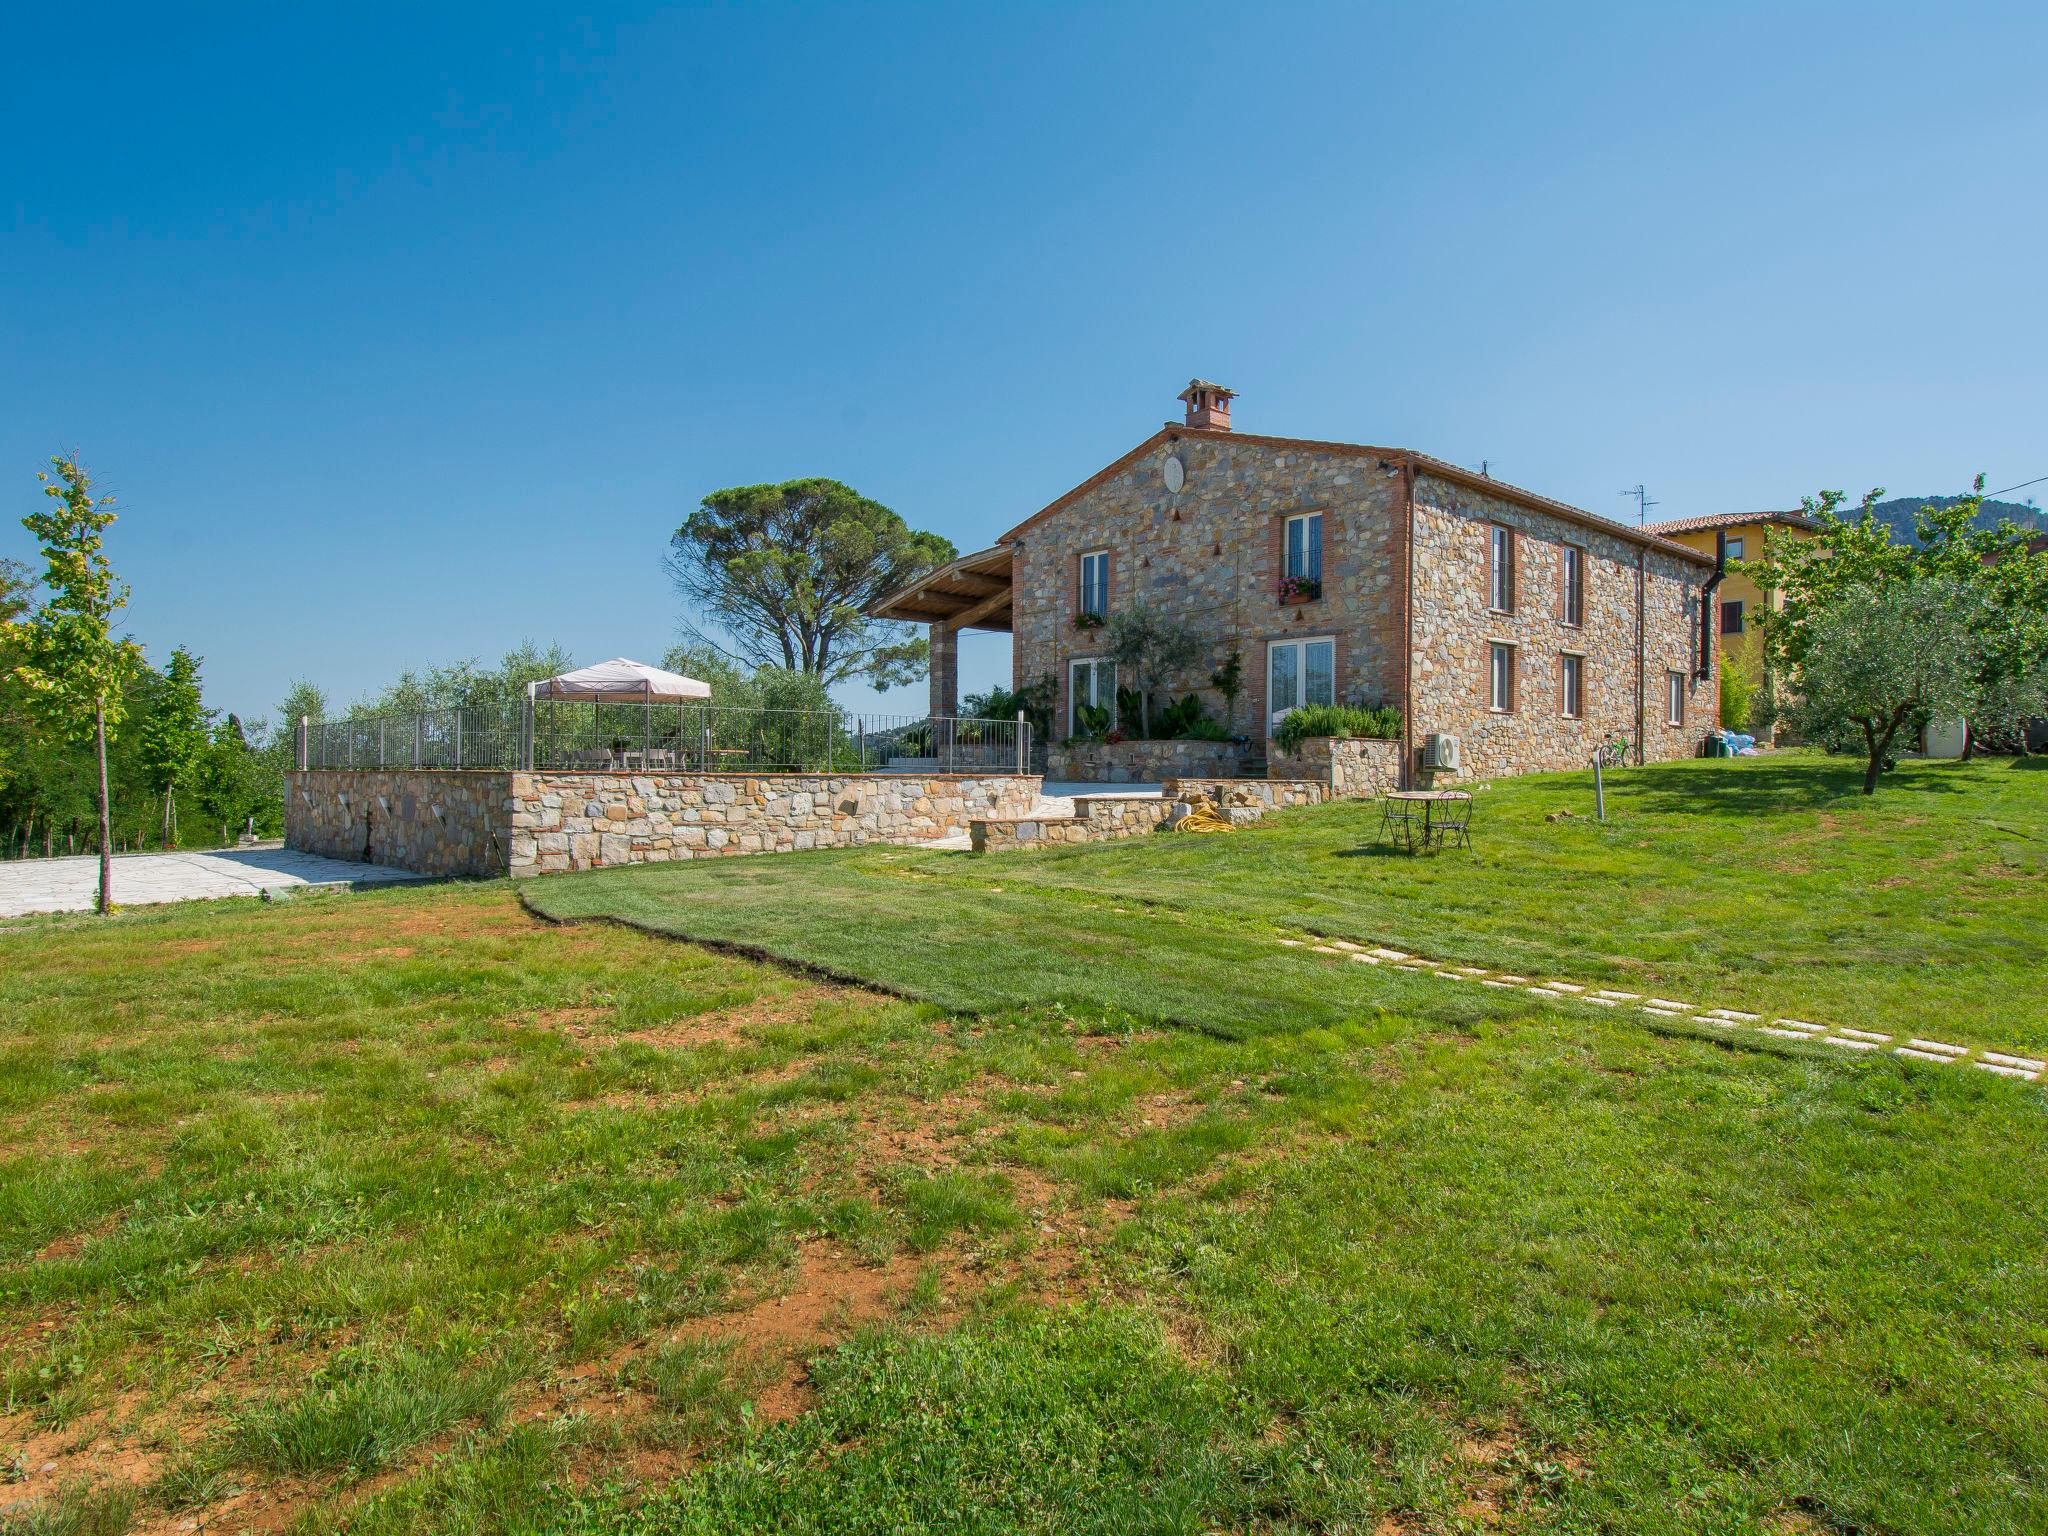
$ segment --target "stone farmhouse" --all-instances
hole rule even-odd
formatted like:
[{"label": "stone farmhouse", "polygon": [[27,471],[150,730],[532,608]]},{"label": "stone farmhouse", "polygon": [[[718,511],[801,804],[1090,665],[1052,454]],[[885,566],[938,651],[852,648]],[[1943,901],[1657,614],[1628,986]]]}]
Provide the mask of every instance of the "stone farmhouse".
[{"label": "stone farmhouse", "polygon": [[[1693,756],[1716,722],[1715,592],[1723,572],[1716,556],[1407,449],[1258,435],[1233,430],[1230,389],[1197,379],[1180,395],[1186,413],[1002,535],[992,547],[959,558],[876,605],[876,616],[930,625],[932,714],[957,715],[957,632],[971,627],[1012,633],[1014,686],[1050,675],[1057,685],[1054,740],[1080,732],[1083,705],[1115,709],[1117,677],[1103,650],[1100,621],[1137,600],[1214,638],[1214,658],[1166,691],[1199,693],[1219,720],[1224,707],[1209,672],[1235,650],[1245,682],[1225,723],[1242,741],[1237,768],[1256,770],[1276,723],[1291,709],[1310,703],[1390,703],[1401,707],[1400,779],[1466,779],[1585,766],[1597,745],[1623,734],[1635,761]],[[1139,767],[1191,771],[1155,756]],[[1100,777],[1165,777],[1144,770]]]}]

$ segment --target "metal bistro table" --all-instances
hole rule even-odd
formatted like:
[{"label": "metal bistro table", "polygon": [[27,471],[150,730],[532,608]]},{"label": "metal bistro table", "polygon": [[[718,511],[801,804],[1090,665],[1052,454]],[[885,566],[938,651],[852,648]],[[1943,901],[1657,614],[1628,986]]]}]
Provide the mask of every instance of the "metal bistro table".
[{"label": "metal bistro table", "polygon": [[[1469,828],[1472,799],[1470,792],[1450,790],[1395,790],[1384,795],[1381,839],[1401,841],[1412,853],[1418,846],[1429,848],[1459,840],[1471,847]],[[1419,840],[1415,809],[1418,805],[1421,811]]]}]

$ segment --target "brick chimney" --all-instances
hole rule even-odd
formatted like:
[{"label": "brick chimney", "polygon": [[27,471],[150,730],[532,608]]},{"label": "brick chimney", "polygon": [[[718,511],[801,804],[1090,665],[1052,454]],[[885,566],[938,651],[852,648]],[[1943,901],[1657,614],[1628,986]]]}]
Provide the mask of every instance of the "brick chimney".
[{"label": "brick chimney", "polygon": [[1203,379],[1193,379],[1179,397],[1186,404],[1186,426],[1227,431],[1231,430],[1230,404],[1235,392]]}]

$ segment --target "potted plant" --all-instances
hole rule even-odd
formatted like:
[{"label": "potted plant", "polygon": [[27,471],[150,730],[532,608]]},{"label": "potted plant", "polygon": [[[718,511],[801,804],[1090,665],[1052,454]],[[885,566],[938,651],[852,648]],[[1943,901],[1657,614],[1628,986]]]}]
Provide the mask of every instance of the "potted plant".
[{"label": "potted plant", "polygon": [[1321,585],[1319,579],[1303,576],[1291,576],[1282,577],[1278,585],[1278,594],[1280,602],[1291,604],[1318,600],[1321,595]]},{"label": "potted plant", "polygon": [[1084,611],[1075,614],[1072,620],[1072,626],[1075,631],[1086,633],[1100,629],[1106,623],[1103,614],[1090,611]]}]

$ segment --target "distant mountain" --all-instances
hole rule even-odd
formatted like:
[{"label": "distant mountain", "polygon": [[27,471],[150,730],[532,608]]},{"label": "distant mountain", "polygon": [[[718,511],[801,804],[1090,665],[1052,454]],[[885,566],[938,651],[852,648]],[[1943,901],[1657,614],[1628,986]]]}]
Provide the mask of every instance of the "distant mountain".
[{"label": "distant mountain", "polygon": [[[1895,542],[1914,543],[1917,513],[1924,504],[1947,508],[1963,498],[1956,496],[1897,498],[1877,503],[1873,509],[1875,516],[1890,527]],[[1977,526],[1990,529],[2006,518],[2023,527],[2048,531],[2048,514],[2035,507],[2008,502],[1986,501],[1978,513]],[[1853,502],[1838,510],[1838,515],[1853,518],[1857,508]]]}]

